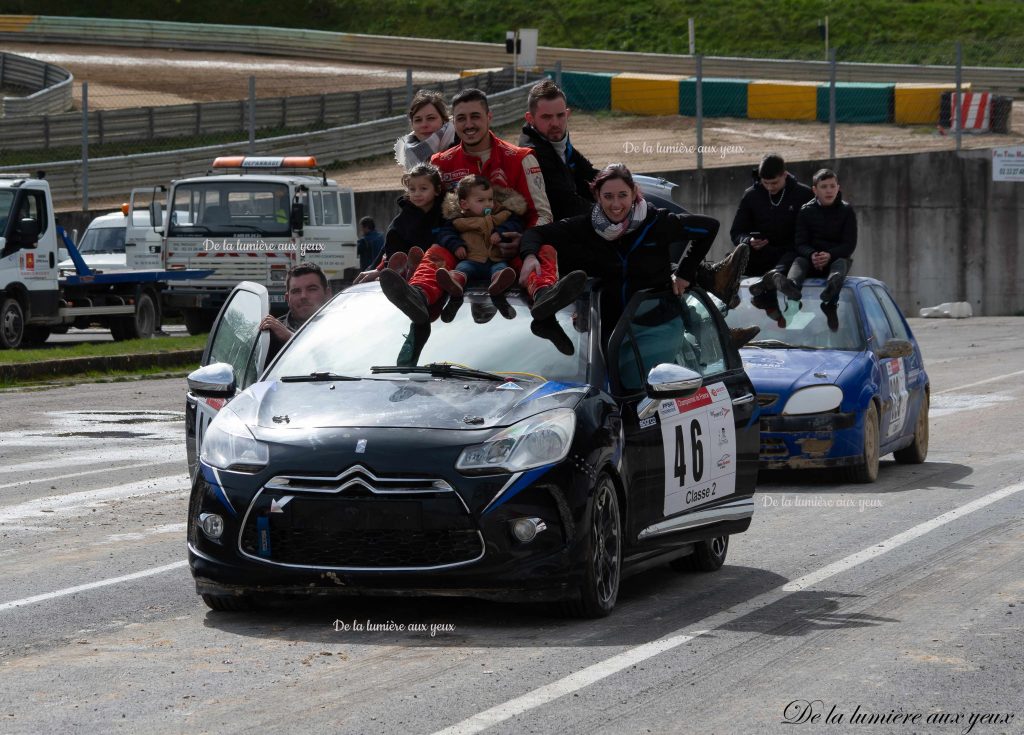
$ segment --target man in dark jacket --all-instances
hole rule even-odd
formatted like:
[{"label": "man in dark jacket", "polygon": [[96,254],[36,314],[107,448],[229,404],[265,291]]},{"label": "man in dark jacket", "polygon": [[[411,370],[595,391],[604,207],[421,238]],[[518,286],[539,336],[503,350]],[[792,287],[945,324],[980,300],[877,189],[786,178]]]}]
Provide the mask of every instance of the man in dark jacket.
[{"label": "man in dark jacket", "polygon": [[540,166],[554,221],[589,212],[594,202],[589,186],[598,172],[588,159],[572,145],[567,126],[571,111],[567,106],[565,94],[551,79],[536,83],[529,93],[526,120],[519,142],[520,146],[532,149]]},{"label": "man in dark jacket", "polygon": [[827,284],[820,296],[823,308],[835,307],[857,243],[857,224],[854,209],[841,198],[837,175],[831,169],[821,169],[813,176],[813,190],[816,198],[801,208],[797,221],[795,237],[796,256],[781,289],[788,298],[799,299],[804,278],[810,276],[827,278]]},{"label": "man in dark jacket", "polygon": [[786,170],[783,158],[777,154],[766,154],[756,172],[756,182],[745,191],[737,209],[730,232],[733,244],[749,243],[751,250],[744,276],[765,276],[760,289],[774,288],[773,275],[776,271],[783,275],[787,272],[795,256],[794,239],[797,217],[803,205],[815,197],[809,186],[800,183]]},{"label": "man in dark jacket", "polygon": [[290,269],[286,278],[285,301],[290,309],[278,319],[269,314],[262,322],[259,329],[270,332],[270,339],[267,363],[271,361],[292,336],[332,295],[326,275],[316,263],[302,263]]},{"label": "man in dark jacket", "polygon": [[360,270],[364,271],[371,267],[379,259],[384,247],[384,239],[380,232],[376,230],[375,221],[369,217],[362,217],[359,223],[362,236],[357,241],[357,254],[360,261]]}]

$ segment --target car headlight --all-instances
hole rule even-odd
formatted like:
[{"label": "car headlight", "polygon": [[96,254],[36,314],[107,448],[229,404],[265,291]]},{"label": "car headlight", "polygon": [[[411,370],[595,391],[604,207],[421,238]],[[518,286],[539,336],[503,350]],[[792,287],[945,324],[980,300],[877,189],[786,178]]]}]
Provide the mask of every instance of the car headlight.
[{"label": "car headlight", "polygon": [[575,413],[572,409],[561,408],[545,412],[528,418],[500,431],[485,442],[465,448],[457,461],[456,468],[460,471],[470,473],[481,473],[518,472],[560,461],[566,457],[572,444],[576,424]]},{"label": "car headlight", "polygon": [[238,415],[229,408],[223,408],[209,425],[203,438],[200,457],[202,461],[216,468],[239,472],[254,473],[266,466],[269,461],[269,451],[267,445],[257,441]]},{"label": "car headlight", "polygon": [[843,396],[842,390],[834,385],[817,385],[801,389],[793,394],[787,401],[782,413],[790,415],[812,414],[832,411],[840,406]]}]

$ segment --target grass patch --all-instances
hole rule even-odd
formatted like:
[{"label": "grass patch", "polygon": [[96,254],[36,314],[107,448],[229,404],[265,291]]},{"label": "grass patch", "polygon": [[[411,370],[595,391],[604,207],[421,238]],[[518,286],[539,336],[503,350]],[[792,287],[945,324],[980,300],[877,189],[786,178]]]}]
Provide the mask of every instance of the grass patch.
[{"label": "grass patch", "polygon": [[62,346],[0,351],[0,364],[19,364],[80,357],[95,357],[168,352],[174,351],[202,349],[206,346],[207,335],[169,337],[129,340],[121,342],[99,343],[84,343]]},{"label": "grass patch", "polygon": [[145,379],[185,378],[192,370],[184,368],[171,370],[165,367],[152,367],[131,371],[112,371],[102,372],[94,371],[57,378],[49,378],[44,381],[31,379],[19,380],[11,380],[0,378],[0,391],[15,389],[45,390],[87,383],[110,383],[129,382]]}]

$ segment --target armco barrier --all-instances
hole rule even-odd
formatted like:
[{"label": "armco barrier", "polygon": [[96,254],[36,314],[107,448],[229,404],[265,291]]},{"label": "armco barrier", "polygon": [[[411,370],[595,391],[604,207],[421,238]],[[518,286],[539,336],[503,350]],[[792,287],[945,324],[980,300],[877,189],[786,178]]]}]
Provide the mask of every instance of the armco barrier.
[{"label": "armco barrier", "polygon": [[[406,38],[278,28],[94,18],[0,15],[0,39],[22,42],[138,46],[312,57],[432,69],[460,69],[502,66],[508,63],[504,45],[418,38]],[[548,70],[560,61],[564,70],[653,73],[689,76],[696,74],[693,56],[543,47],[538,49],[538,65]],[[704,57],[702,73],[705,77],[750,78],[753,69],[760,78],[825,82],[829,77],[828,62],[716,57]],[[948,82],[954,80],[954,67],[840,62],[837,66],[837,82]],[[990,90],[1016,92],[1024,86],[1024,68],[963,67],[963,79]]]},{"label": "armco barrier", "polygon": [[[241,133],[248,129],[248,100],[234,100],[163,106],[90,111],[89,116],[89,145],[122,142],[134,142],[224,133]],[[405,110],[407,89],[403,86],[362,91],[270,98],[256,98],[255,125],[256,129],[327,127],[393,116]],[[0,118],[0,150],[43,150],[56,147],[80,145],[82,138],[82,114],[75,112],[6,120]],[[509,89],[512,83],[511,68],[448,81],[422,84],[419,88],[436,90],[449,97],[462,88],[477,86],[489,94]]]},{"label": "armco barrier", "polygon": [[[216,156],[247,153],[248,141],[155,153],[90,159],[88,171],[90,197],[125,196],[131,187],[167,184],[171,180],[205,173]],[[370,157],[391,151],[396,139],[409,130],[409,122],[405,114],[388,118],[338,127],[323,131],[257,139],[253,153],[257,155],[310,155],[316,157],[321,166]],[[56,201],[74,200],[82,195],[82,161],[64,161],[46,164],[45,171]],[[488,97],[494,125],[504,125],[521,119],[526,106],[526,98],[535,78],[526,84]],[[0,168],[0,172],[34,170],[35,166],[29,164]],[[395,176],[397,182],[401,172],[396,165]]]},{"label": "armco barrier", "polygon": [[[0,119],[0,125],[8,121],[12,127],[23,129],[31,125],[24,120],[25,116],[59,113],[71,108],[73,76],[67,70],[48,63],[6,52],[0,52],[0,87],[20,87],[34,92],[24,97],[4,97],[0,102],[0,118],[19,118],[11,121]],[[0,129],[0,140],[5,134]]]}]

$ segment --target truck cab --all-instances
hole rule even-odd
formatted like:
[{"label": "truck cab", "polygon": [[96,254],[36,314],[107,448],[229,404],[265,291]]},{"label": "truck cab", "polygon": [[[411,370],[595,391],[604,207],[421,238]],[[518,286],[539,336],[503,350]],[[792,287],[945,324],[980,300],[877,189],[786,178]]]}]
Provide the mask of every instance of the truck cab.
[{"label": "truck cab", "polygon": [[166,216],[160,216],[156,207],[151,207],[153,230],[161,236],[160,252],[165,270],[196,269],[214,271],[205,280],[172,282],[164,294],[164,307],[182,312],[190,334],[206,332],[232,289],[241,281],[252,281],[268,288],[272,312],[285,312],[284,292],[287,269],[304,261],[318,264],[335,287],[352,280],[358,271],[357,234],[353,191],[327,178],[313,157],[223,157],[215,160],[208,175],[173,181],[167,197]]}]

